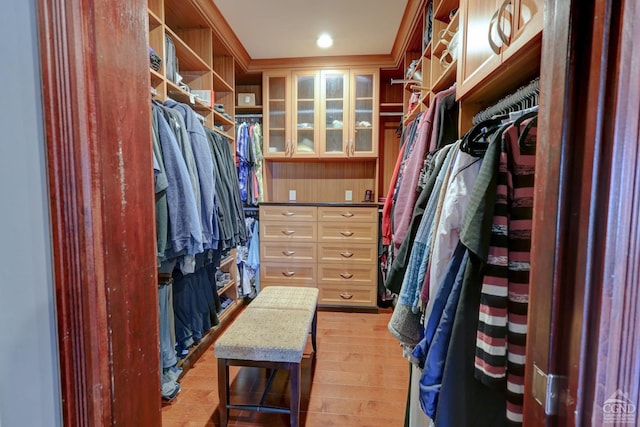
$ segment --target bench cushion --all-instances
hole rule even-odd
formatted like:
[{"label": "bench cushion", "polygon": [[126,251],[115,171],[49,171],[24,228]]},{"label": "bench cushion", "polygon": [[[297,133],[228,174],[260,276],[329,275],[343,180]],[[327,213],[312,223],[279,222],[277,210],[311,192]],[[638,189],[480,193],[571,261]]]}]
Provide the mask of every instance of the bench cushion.
[{"label": "bench cushion", "polygon": [[268,308],[291,309],[300,309],[312,312],[316,310],[319,292],[318,288],[281,286],[268,286],[263,288],[254,300],[249,305],[250,308]]},{"label": "bench cushion", "polygon": [[315,312],[310,312],[306,310],[294,310],[271,308],[250,307],[244,310],[221,335],[214,344],[216,358],[237,359],[259,361],[284,362],[300,363],[306,344]]}]

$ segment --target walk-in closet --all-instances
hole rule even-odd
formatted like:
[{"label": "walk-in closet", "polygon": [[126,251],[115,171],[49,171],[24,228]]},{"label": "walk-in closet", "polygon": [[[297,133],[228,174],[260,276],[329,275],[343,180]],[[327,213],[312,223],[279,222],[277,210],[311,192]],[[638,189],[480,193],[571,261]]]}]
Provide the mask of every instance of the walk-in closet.
[{"label": "walk-in closet", "polygon": [[0,278],[7,292],[0,302],[0,427],[150,426],[157,427],[262,426],[346,426],[451,427],[640,425],[640,245],[640,64],[634,47],[640,37],[640,6],[633,1],[488,0],[357,0],[240,2],[236,0],[8,1],[0,18],[5,89],[0,105],[0,166],[2,203]]}]

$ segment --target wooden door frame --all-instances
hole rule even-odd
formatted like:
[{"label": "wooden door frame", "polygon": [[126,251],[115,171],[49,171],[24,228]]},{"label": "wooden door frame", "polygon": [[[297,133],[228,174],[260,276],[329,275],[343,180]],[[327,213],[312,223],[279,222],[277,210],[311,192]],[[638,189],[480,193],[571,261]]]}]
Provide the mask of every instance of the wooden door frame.
[{"label": "wooden door frame", "polygon": [[[638,126],[640,95],[640,62],[632,56],[634,35],[640,36],[640,12],[631,1],[592,0],[588,2],[549,0],[546,5],[541,68],[541,94],[532,251],[531,288],[525,388],[525,425],[602,425],[604,401],[619,388],[638,406],[639,381],[638,352],[640,333],[635,323],[640,313],[637,302],[640,289],[638,237],[640,233]],[[533,363],[545,372],[567,377],[561,389],[558,416],[547,416],[532,395]]]},{"label": "wooden door frame", "polygon": [[142,0],[37,0],[39,32],[49,190],[51,213],[54,278],[56,289],[57,324],[60,361],[63,426],[146,425],[161,425],[156,259],[153,182],[150,125],[150,95],[147,3]]}]

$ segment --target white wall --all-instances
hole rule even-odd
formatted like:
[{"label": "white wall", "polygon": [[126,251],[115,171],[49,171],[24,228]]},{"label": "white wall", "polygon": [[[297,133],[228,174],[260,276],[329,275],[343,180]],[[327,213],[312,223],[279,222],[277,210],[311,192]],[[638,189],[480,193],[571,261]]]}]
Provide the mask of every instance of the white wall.
[{"label": "white wall", "polygon": [[0,426],[5,427],[53,427],[61,425],[60,388],[52,270],[45,153],[42,118],[41,93],[35,0],[3,0],[0,16],[0,132]]}]

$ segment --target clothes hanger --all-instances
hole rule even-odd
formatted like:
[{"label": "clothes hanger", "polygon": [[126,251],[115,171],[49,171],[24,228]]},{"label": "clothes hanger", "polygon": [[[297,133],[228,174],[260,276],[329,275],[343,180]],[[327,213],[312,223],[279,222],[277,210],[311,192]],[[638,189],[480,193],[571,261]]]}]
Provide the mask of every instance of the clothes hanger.
[{"label": "clothes hanger", "polygon": [[460,149],[470,155],[476,157],[483,157],[490,142],[490,135],[494,133],[502,124],[502,118],[497,117],[485,120],[473,126],[464,136],[460,145]]},{"label": "clothes hanger", "polygon": [[535,138],[531,139],[527,137],[531,129],[537,127],[537,121],[538,117],[536,115],[527,123],[522,131],[519,135],[518,140],[518,144],[520,148],[521,153],[526,153],[532,150],[535,155],[536,142]]}]

